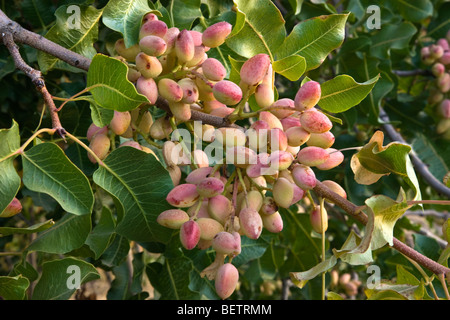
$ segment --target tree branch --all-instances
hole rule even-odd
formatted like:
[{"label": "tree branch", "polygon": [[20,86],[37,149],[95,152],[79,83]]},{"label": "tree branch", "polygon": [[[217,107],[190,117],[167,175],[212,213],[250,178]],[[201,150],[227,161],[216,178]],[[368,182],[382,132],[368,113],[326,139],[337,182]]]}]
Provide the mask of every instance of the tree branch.
[{"label": "tree branch", "polygon": [[[326,198],[334,202],[337,206],[341,207],[344,211],[361,223],[365,225],[367,224],[368,218],[363,212],[359,210],[359,207],[331,190],[318,180],[316,186],[313,190],[317,193],[318,196]],[[410,258],[437,275],[443,274],[450,278],[450,269],[436,262],[421,254],[395,238],[394,238],[392,247],[401,253]]]}]

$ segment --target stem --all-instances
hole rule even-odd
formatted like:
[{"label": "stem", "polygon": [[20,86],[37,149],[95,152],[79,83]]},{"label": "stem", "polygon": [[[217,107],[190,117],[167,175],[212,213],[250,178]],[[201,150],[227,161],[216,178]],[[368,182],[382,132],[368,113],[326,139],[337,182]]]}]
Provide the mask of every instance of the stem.
[{"label": "stem", "polygon": [[445,278],[443,274],[439,274],[441,275],[438,275],[438,277],[444,290],[445,294],[447,300],[450,300],[450,296]]},{"label": "stem", "polygon": [[[198,169],[198,165],[195,162],[195,160],[192,154],[188,148],[187,147],[183,140],[181,140],[180,143],[185,153],[189,154],[191,163],[194,167],[196,169]],[[177,130],[177,128],[175,122],[175,118],[173,117],[170,118],[170,123],[173,130],[173,131]]]},{"label": "stem", "polygon": [[[323,219],[321,218],[321,231],[322,229],[321,236],[321,245],[322,255],[321,260],[322,262],[325,261],[325,229],[323,226]],[[325,278],[326,272],[325,270],[322,274],[322,300],[325,300],[325,289],[326,291],[325,282]],[[324,198],[320,198],[319,202],[320,204],[320,208],[321,216],[322,218],[322,210],[324,210]]]}]

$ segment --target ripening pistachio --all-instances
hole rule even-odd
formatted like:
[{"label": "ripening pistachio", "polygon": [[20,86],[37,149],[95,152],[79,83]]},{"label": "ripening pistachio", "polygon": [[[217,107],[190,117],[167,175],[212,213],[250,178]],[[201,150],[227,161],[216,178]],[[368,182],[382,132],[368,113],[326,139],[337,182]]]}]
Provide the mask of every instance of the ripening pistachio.
[{"label": "ripening pistachio", "polygon": [[432,74],[436,77],[438,77],[442,76],[445,72],[445,68],[444,64],[438,62],[434,64],[433,65],[431,69]]},{"label": "ripening pistachio", "polygon": [[309,146],[300,150],[298,154],[297,153],[297,158],[300,163],[305,165],[308,166],[316,166],[320,165],[324,163],[330,158],[330,154],[324,149],[317,147],[313,146]]},{"label": "ripening pistachio", "polygon": [[441,102],[444,98],[444,94],[439,90],[436,88],[432,88],[431,90],[430,88],[430,93],[428,98],[427,100],[428,104],[435,104]]},{"label": "ripening pistachio", "polygon": [[174,68],[176,63],[176,59],[175,55],[171,53],[172,54],[165,54],[159,57],[158,58],[159,62],[160,62],[162,67],[162,71],[161,74],[164,75],[170,73]]},{"label": "ripening pistachio", "polygon": [[439,62],[447,66],[450,64],[450,51],[446,51],[439,60]]},{"label": "ripening pistachio", "polygon": [[215,98],[220,102],[226,105],[234,105],[241,101],[242,97],[242,91],[240,87],[234,83],[230,81],[226,80],[222,80],[214,84],[212,91]]},{"label": "ripening pistachio", "polygon": [[208,198],[211,198],[220,194],[224,191],[224,183],[220,179],[213,177],[207,177],[197,184],[197,191],[200,196]]},{"label": "ripening pistachio", "polygon": [[[345,190],[343,189],[341,185],[340,185],[334,181],[330,180],[323,180],[322,183],[332,191],[336,193],[341,196],[341,197],[346,199],[347,198],[347,194]],[[325,200],[329,202],[329,200],[327,199]]]},{"label": "ripening pistachio", "polygon": [[155,120],[150,128],[150,135],[153,139],[158,140],[162,140],[166,138],[171,134],[173,130],[171,125],[170,124],[169,119],[165,118],[166,117],[162,117]]},{"label": "ripening pistachio", "polygon": [[108,131],[108,127],[106,126],[100,128],[93,123],[88,128],[86,136],[88,141],[91,141],[92,137],[97,134],[100,134],[107,135]]},{"label": "ripening pistachio", "polygon": [[193,59],[195,52],[195,47],[193,38],[191,34],[188,30],[182,29],[184,30],[181,30],[176,39],[174,49],[179,62],[180,63],[182,64],[187,62]]},{"label": "ripening pistachio", "polygon": [[270,215],[278,211],[278,206],[273,198],[274,197],[265,196],[267,197],[264,197],[262,206],[261,207],[259,212],[263,215]]},{"label": "ripening pistachio", "polygon": [[204,151],[200,149],[197,149],[192,152],[193,163],[199,168],[204,167],[209,167],[209,159],[207,155]]},{"label": "ripening pistachio", "polygon": [[249,86],[255,86],[259,84],[263,79],[267,73],[271,62],[269,55],[265,54],[258,54],[245,61],[240,70],[241,84]]},{"label": "ripening pistachio", "polygon": [[328,227],[328,217],[327,212],[324,206],[316,205],[313,209],[310,214],[310,220],[312,227],[314,231],[320,234],[326,231]]},{"label": "ripening pistachio", "polygon": [[283,130],[286,131],[290,128],[295,127],[301,126],[301,124],[299,118],[290,116],[280,120],[280,122],[282,125]]},{"label": "ripening pistachio", "polygon": [[441,58],[444,53],[444,50],[440,45],[436,44],[431,44],[430,47],[430,57],[434,58],[435,60]]},{"label": "ripening pistachio", "polygon": [[322,133],[328,131],[332,128],[332,123],[330,119],[323,113],[314,108],[309,109],[301,114],[299,119],[303,128],[311,133]]},{"label": "ripening pistachio", "polygon": [[147,78],[154,78],[160,75],[162,71],[162,66],[160,62],[156,57],[148,55],[143,52],[140,52],[136,57],[136,66],[137,70],[141,73],[142,77]]},{"label": "ripening pistachio", "polygon": [[296,165],[292,170],[292,176],[295,184],[299,187],[304,190],[308,190],[313,189],[316,185],[317,182],[316,177],[314,172],[309,166],[301,165]]},{"label": "ripening pistachio", "polygon": [[208,199],[209,200],[207,209],[210,216],[214,219],[223,224],[227,221],[233,210],[233,207],[230,199],[223,195],[220,194]]},{"label": "ripening pistachio", "polygon": [[314,107],[319,101],[321,97],[321,87],[319,83],[315,81],[308,81],[301,86],[298,91],[296,95],[294,100],[295,108],[299,111],[305,111]]},{"label": "ripening pistachio", "polygon": [[146,23],[148,21],[159,20],[157,15],[153,13],[150,12],[145,15],[144,16],[142,20],[142,23]]},{"label": "ripening pistachio", "polygon": [[168,30],[168,27],[166,23],[162,21],[158,20],[149,20],[142,25],[140,29],[139,35],[139,39],[141,39],[146,36],[152,35],[153,36],[157,36],[161,38],[163,38],[166,34]]},{"label": "ripening pistachio", "polygon": [[199,46],[203,45],[202,40],[202,32],[201,32],[194,30],[189,30],[189,34],[190,33],[192,37],[194,42],[194,46]]},{"label": "ripening pistachio", "polygon": [[192,250],[198,243],[200,239],[200,228],[196,221],[190,220],[189,220],[182,225],[180,229],[180,239],[181,243],[185,249],[190,250]]},{"label": "ripening pistachio", "polygon": [[444,99],[439,105],[438,114],[443,117],[446,118],[450,118],[450,99]]},{"label": "ripening pistachio", "polygon": [[212,241],[212,248],[218,253],[233,256],[240,254],[241,250],[241,239],[240,234],[236,232],[231,233],[229,232],[223,231],[216,234]]},{"label": "ripening pistachio", "polygon": [[446,73],[441,76],[441,77],[437,79],[437,85],[439,89],[442,93],[446,93],[450,91],[450,73]]},{"label": "ripening pistachio", "polygon": [[290,167],[294,159],[293,155],[289,152],[280,150],[275,150],[277,151],[273,151],[270,155],[269,162],[270,160],[270,167],[275,168],[279,171],[285,170]]},{"label": "ripening pistachio", "polygon": [[[205,198],[204,199],[200,199],[195,202],[193,206],[189,207],[187,211],[188,215],[194,219],[205,218],[211,218],[207,210],[209,199]],[[199,201],[201,201],[200,205]]]},{"label": "ripening pistachio", "polygon": [[199,93],[198,88],[194,81],[192,79],[188,78],[184,78],[178,81],[178,85],[180,86],[183,91],[183,96],[181,100],[183,102],[189,104],[191,104],[199,100]]},{"label": "ripening pistachio", "polygon": [[146,112],[143,112],[139,121],[138,126],[139,131],[144,134],[149,134],[151,126],[153,123],[153,119],[151,113],[148,111],[144,111]]},{"label": "ripening pistachio", "polygon": [[283,221],[281,215],[281,214],[277,211],[272,214],[268,215],[263,215],[261,216],[263,223],[264,228],[273,233],[278,233],[282,231],[283,229]]},{"label": "ripening pistachio", "polygon": [[442,118],[444,119],[440,119],[437,124],[436,129],[437,134],[443,134],[449,131],[450,129],[450,119],[448,118]]},{"label": "ripening pistachio", "polygon": [[335,141],[335,137],[331,131],[327,131],[323,133],[311,133],[309,139],[305,143],[309,146],[314,146],[319,147],[325,149],[329,148],[333,145]]},{"label": "ripening pistachio", "polygon": [[223,21],[224,22],[219,22],[212,25],[208,27],[203,31],[202,36],[202,44],[210,48],[214,48],[222,45],[227,37],[231,32],[232,26],[230,23]]},{"label": "ripening pistachio", "polygon": [[207,113],[210,113],[215,109],[223,107],[227,107],[226,105],[214,99],[215,100],[203,101],[203,111]]},{"label": "ripening pistachio", "polygon": [[293,184],[293,188],[294,194],[293,198],[291,202],[291,206],[292,205],[298,202],[302,199],[303,199],[305,195],[305,191],[299,187],[294,183]]},{"label": "ripening pistachio", "polygon": [[263,111],[259,113],[259,120],[265,121],[268,125],[270,129],[278,128],[279,129],[283,130],[283,126],[281,122],[273,113],[267,111]]},{"label": "ripening pistachio", "polygon": [[248,165],[257,163],[257,155],[255,151],[251,149],[244,146],[237,146],[235,147],[230,147],[226,149],[226,163],[229,164],[233,164],[237,167],[242,168],[246,168]]},{"label": "ripening pistachio", "polygon": [[292,127],[285,131],[287,137],[288,145],[293,147],[297,147],[302,145],[308,141],[311,135],[311,133],[303,129],[303,127]]},{"label": "ripening pistachio", "polygon": [[201,65],[204,76],[208,79],[214,81],[220,81],[224,79],[227,73],[225,68],[222,63],[218,60],[214,58],[207,58]]},{"label": "ripening pistachio", "polygon": [[244,208],[251,208],[257,211],[259,211],[260,210],[263,203],[263,197],[259,191],[255,190],[251,190],[247,193],[246,197],[244,193],[244,199],[242,199],[240,205],[238,209],[238,211],[240,211]]},{"label": "ripening pistachio", "polygon": [[257,211],[252,208],[243,208],[239,213],[240,231],[242,230],[243,234],[244,234],[251,239],[258,239],[261,234],[263,226],[263,223],[260,215]]},{"label": "ripening pistachio", "polygon": [[210,115],[212,115],[224,118],[229,115],[235,110],[234,108],[224,107],[219,107],[221,108],[217,108],[211,111]]},{"label": "ripening pistachio", "polygon": [[183,97],[183,89],[179,86],[177,82],[171,79],[167,78],[163,78],[158,81],[158,91],[161,96],[170,102],[176,102],[180,101]]},{"label": "ripening pistachio", "polygon": [[185,183],[177,186],[172,189],[166,197],[166,201],[173,206],[181,208],[186,207],[191,207],[196,201],[199,197],[199,193],[198,193],[196,185],[192,184]]},{"label": "ripening pistachio", "polygon": [[283,208],[289,208],[291,204],[294,197],[294,191],[292,182],[285,178],[278,178],[274,184],[273,187],[273,197],[277,205]]},{"label": "ripening pistachio", "polygon": [[329,158],[323,163],[316,166],[319,170],[329,170],[336,167],[342,163],[344,159],[344,155],[339,151],[333,148],[329,148],[325,150],[329,153]]},{"label": "ripening pistachio", "polygon": [[135,59],[136,55],[140,52],[140,49],[138,45],[134,45],[128,48],[126,48],[125,43],[123,37],[115,42],[115,49],[118,54],[126,60],[131,62],[135,61]]},{"label": "ripening pistachio", "polygon": [[119,147],[123,147],[127,146],[140,150],[142,150],[142,146],[137,142],[133,140],[128,140],[124,142],[119,145]]},{"label": "ripening pistachio", "polygon": [[180,229],[183,224],[189,220],[189,218],[188,214],[184,211],[180,209],[169,209],[159,214],[156,221],[161,225],[171,229]]},{"label": "ripening pistachio", "polygon": [[[269,131],[268,125],[265,121],[257,120],[252,125],[246,132],[246,134],[248,138],[248,146],[253,150],[258,151],[262,151],[267,149],[268,137],[268,129]],[[264,124],[265,125],[260,125],[260,124]],[[261,128],[261,127],[265,127],[266,128]]]},{"label": "ripening pistachio", "polygon": [[216,292],[221,299],[224,300],[231,296],[235,290],[238,283],[239,277],[239,273],[236,267],[230,263],[226,263],[219,267],[215,276],[215,288]]},{"label": "ripening pistachio", "polygon": [[[103,134],[97,134],[92,137],[92,138],[90,142],[89,147],[96,155],[99,159],[103,160],[107,155],[109,151],[110,147],[111,144],[110,139],[107,135]],[[90,153],[88,153],[88,156],[89,160],[93,163],[98,162],[94,159]]]},{"label": "ripening pistachio", "polygon": [[[168,167],[172,167],[177,165],[179,161],[179,151],[177,147],[173,141],[168,140],[164,142],[162,149],[162,153],[164,161]],[[186,182],[191,183],[191,182],[186,180]]]},{"label": "ripening pistachio", "polygon": [[261,83],[256,87],[254,95],[257,105],[261,108],[266,108],[271,106],[274,102],[275,97],[273,88],[271,84]]},{"label": "ripening pistachio", "polygon": [[244,146],[246,142],[246,134],[242,130],[235,128],[227,127],[223,127],[215,130],[214,135],[214,139],[220,143],[225,147],[223,148],[228,148],[238,146]]},{"label": "ripening pistachio", "polygon": [[444,52],[450,50],[449,42],[444,38],[440,38],[436,43],[444,49]]},{"label": "ripening pistachio", "polygon": [[[168,171],[174,186],[180,185],[179,184],[181,179],[182,173],[180,168],[178,167],[180,166],[174,166],[166,168]],[[143,146],[142,147],[144,152],[151,153],[157,158],[156,154],[150,149]],[[151,151],[152,152],[147,152],[147,149]]]},{"label": "ripening pistachio", "polygon": [[187,183],[194,184],[198,184],[209,176],[212,171],[213,168],[211,167],[204,167],[193,170],[189,173],[185,179]]},{"label": "ripening pistachio", "polygon": [[208,57],[205,51],[205,47],[202,45],[198,46],[195,46],[194,49],[194,55],[192,59],[186,62],[186,67],[193,67],[199,65],[201,65]]},{"label": "ripening pistachio", "polygon": [[277,128],[274,128],[269,130],[268,135],[268,145],[271,151],[273,152],[277,150],[285,151],[288,145],[288,140],[285,132],[281,129]]},{"label": "ripening pistachio", "polygon": [[127,74],[127,79],[131,82],[135,83],[141,75],[141,74],[136,68],[129,66]]},{"label": "ripening pistachio", "polygon": [[117,135],[122,135],[127,130],[131,123],[131,115],[129,111],[121,112],[114,110],[114,115],[109,125],[110,129]]},{"label": "ripening pistachio", "polygon": [[177,36],[179,35],[180,31],[177,27],[172,27],[168,29],[166,33],[163,37],[163,40],[166,42],[167,46],[165,53],[165,55],[168,55],[172,53],[174,49]]},{"label": "ripening pistachio", "polygon": [[22,210],[22,205],[20,201],[15,197],[13,199],[3,211],[4,212],[0,212],[0,217],[4,218],[8,218],[13,216],[21,212]]},{"label": "ripening pistachio", "polygon": [[196,220],[196,221],[200,228],[200,238],[204,240],[213,240],[214,237],[220,232],[224,231],[223,225],[216,220],[211,218],[200,218]]},{"label": "ripening pistachio", "polygon": [[155,57],[160,56],[166,52],[167,46],[166,42],[161,38],[157,36],[150,35],[142,38],[139,42],[139,47],[141,51],[150,56],[154,56]]},{"label": "ripening pistachio", "polygon": [[169,108],[173,116],[180,122],[185,122],[191,119],[191,109],[190,104],[185,103],[180,101],[177,102],[169,101]]},{"label": "ripening pistachio", "polygon": [[286,118],[294,114],[295,110],[294,100],[293,100],[289,98],[281,98],[271,104],[270,108],[270,112],[276,116],[277,118],[282,119]]}]

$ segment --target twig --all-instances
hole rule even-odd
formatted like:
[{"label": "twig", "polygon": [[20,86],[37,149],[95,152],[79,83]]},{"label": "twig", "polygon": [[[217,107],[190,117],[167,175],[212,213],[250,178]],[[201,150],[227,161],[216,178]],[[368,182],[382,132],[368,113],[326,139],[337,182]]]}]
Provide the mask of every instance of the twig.
[{"label": "twig", "polygon": [[57,109],[51,96],[46,87],[45,82],[40,71],[33,68],[26,63],[23,59],[15,42],[11,33],[2,33],[1,35],[4,44],[9,51],[14,61],[16,68],[20,70],[25,73],[25,75],[29,77],[36,88],[42,95],[46,105],[48,106],[52,121],[52,127],[64,140],[65,138],[66,130],[61,125],[59,117],[57,113]]},{"label": "twig", "polygon": [[[428,184],[439,193],[450,199],[450,188],[447,187],[432,174],[428,169],[427,165],[415,154],[413,149],[409,155],[414,166],[417,171]],[[389,117],[384,110],[380,107],[380,118],[387,123],[382,126],[392,140],[407,144],[403,138],[395,129],[389,122]]]},{"label": "twig", "polygon": [[401,77],[405,77],[419,75],[429,76],[433,76],[433,75],[430,70],[424,69],[417,69],[413,70],[393,70],[392,72],[398,76]]},{"label": "twig", "polygon": [[[316,186],[313,190],[317,193],[317,195],[333,201],[338,206],[361,223],[365,225],[367,224],[368,218],[360,209],[359,207],[331,190],[318,180]],[[393,245],[392,247],[401,253],[410,258],[437,275],[442,274],[446,275],[448,278],[450,275],[450,269],[432,260],[411,248],[395,238],[393,238]]]}]

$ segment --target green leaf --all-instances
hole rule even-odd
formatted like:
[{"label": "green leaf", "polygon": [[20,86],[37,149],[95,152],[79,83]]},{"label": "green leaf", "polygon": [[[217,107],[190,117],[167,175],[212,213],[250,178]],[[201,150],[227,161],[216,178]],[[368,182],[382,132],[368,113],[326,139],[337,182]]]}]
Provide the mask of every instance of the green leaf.
[{"label": "green leaf", "polygon": [[343,42],[345,35],[345,24],[349,14],[331,14],[331,15],[312,18],[298,23],[276,52],[277,59],[284,58],[295,54],[302,56],[306,59],[307,66],[306,71],[316,68],[321,65],[330,52],[339,47]]},{"label": "green leaf", "polygon": [[[88,58],[93,58],[97,52],[93,45],[98,40],[98,24],[103,10],[98,10],[92,6],[77,6],[80,11],[80,15],[75,17],[73,12],[68,9],[69,5],[65,5],[58,8],[55,13],[56,17],[56,24],[49,30],[45,36],[49,40],[58,44],[69,50]],[[38,54],[38,61],[41,71],[45,73],[52,69],[62,69],[77,73],[81,70],[72,66],[50,54],[40,51]],[[77,21],[73,18],[79,19],[79,25],[76,25]]]},{"label": "green leaf", "polygon": [[89,234],[85,242],[89,247],[95,254],[95,259],[98,259],[104,252],[108,246],[114,234],[115,222],[111,212],[108,207],[103,207],[99,221]]},{"label": "green leaf", "polygon": [[25,0],[20,4],[21,8],[21,12],[28,23],[30,23],[35,27],[41,28],[45,30],[47,25],[51,23],[54,19],[55,6],[53,5],[51,0]]},{"label": "green leaf", "polygon": [[433,3],[429,0],[407,0],[409,1],[401,0],[396,0],[395,2],[396,6],[400,13],[404,18],[405,20],[413,22],[419,22],[429,17],[433,14]]},{"label": "green leaf", "polygon": [[280,12],[272,2],[268,0],[256,0],[252,1],[240,0],[233,1],[237,7],[236,23],[233,28],[232,32],[227,38],[226,43],[231,49],[241,56],[246,58],[250,58],[257,54],[264,53],[269,55],[274,62],[274,56],[273,54],[282,43],[285,37],[286,33],[284,26],[285,22]]},{"label": "green leaf", "polygon": [[51,219],[40,223],[38,223],[29,227],[24,228],[4,227],[0,227],[0,234],[1,236],[5,236],[13,234],[29,234],[34,233],[41,232],[53,226],[56,223]]},{"label": "green leaf", "polygon": [[99,186],[117,198],[125,211],[124,217],[117,225],[116,232],[126,237],[131,240],[147,242],[155,241],[163,243],[169,239],[171,233],[167,228],[163,227],[156,222],[157,216],[163,211],[171,208],[168,204],[165,199],[167,195],[173,187],[173,184],[169,174],[155,157],[142,151],[129,147],[122,147],[114,150],[105,160],[103,165],[93,175],[94,182]]},{"label": "green leaf", "polygon": [[78,215],[87,215],[91,213],[93,208],[94,198],[92,190],[88,180],[84,174],[69,160],[61,149],[55,143],[42,143],[33,147],[22,155],[23,169],[23,182],[26,187],[31,190],[48,194],[56,200],[62,207],[66,211]]},{"label": "green leaf", "polygon": [[14,120],[10,129],[0,129],[0,175],[2,178],[0,185],[0,215],[8,205],[9,205],[16,195],[20,187],[21,180],[14,167],[14,160],[15,156],[11,156],[11,154],[17,151],[20,147],[20,137],[18,124]]},{"label": "green leaf", "polygon": [[36,239],[28,246],[27,251],[39,251],[49,253],[63,254],[81,247],[84,243],[91,229],[91,219],[90,215],[77,215],[66,213],[54,226],[40,233]]},{"label": "green leaf", "polygon": [[338,113],[343,112],[360,103],[370,92],[375,85],[379,78],[379,76],[373,78],[363,83],[357,83],[351,76],[345,75],[340,75],[332,79],[321,84],[321,89],[322,93],[320,101],[318,103],[321,108],[332,113]]},{"label": "green leaf", "polygon": [[111,244],[101,256],[102,263],[110,267],[118,266],[125,260],[128,253],[130,249],[130,244],[128,240],[124,237],[120,235],[115,235],[113,242]]},{"label": "green leaf", "polygon": [[191,29],[193,23],[196,19],[201,17],[202,15],[200,8],[201,0],[170,0],[168,5],[166,9],[169,14],[168,21],[168,26],[173,27],[178,27],[180,30],[185,29]]},{"label": "green leaf", "polygon": [[398,50],[408,48],[411,38],[416,34],[417,30],[415,26],[409,22],[403,22],[399,24],[384,24],[380,31],[371,38],[372,44],[370,47],[370,54],[380,59],[388,59],[390,55],[390,50],[394,49]]},{"label": "green leaf", "polygon": [[15,277],[0,276],[0,297],[5,300],[24,300],[26,297],[26,291],[28,288],[30,283],[28,279],[19,275]]},{"label": "green leaf", "polygon": [[112,0],[107,3],[104,9],[102,21],[107,27],[115,31],[120,32],[123,36],[126,47],[130,47],[138,43],[139,33],[142,20],[145,14],[152,12],[159,14],[157,11],[151,9],[148,5],[148,0]]},{"label": "green leaf", "polygon": [[98,53],[93,59],[90,65],[87,76],[87,86],[90,90],[96,103],[100,106],[107,109],[111,109],[119,111],[127,111],[132,110],[144,103],[148,103],[147,98],[137,92],[135,87],[127,78],[128,67],[122,62],[116,59]]},{"label": "green leaf", "polygon": [[234,258],[233,259],[233,264],[238,268],[252,260],[260,258],[265,252],[269,244],[267,241],[260,237],[260,238],[256,240],[250,239],[247,237],[241,237],[241,253]]},{"label": "green leaf", "polygon": [[296,55],[292,55],[278,60],[273,63],[273,70],[277,73],[281,74],[289,80],[296,81],[303,75],[306,70],[306,60],[302,56]]},{"label": "green leaf", "polygon": [[328,291],[326,295],[328,301],[329,300],[344,300],[344,299],[340,294],[330,291]]},{"label": "green leaf", "polygon": [[42,266],[42,274],[34,289],[32,300],[68,300],[77,288],[73,288],[74,281],[77,276],[79,276],[79,284],[81,285],[87,282],[100,278],[100,275],[94,266],[84,261],[72,257],[45,262]]},{"label": "green leaf", "polygon": [[103,127],[109,124],[111,121],[114,115],[114,110],[112,109],[105,109],[98,105],[93,96],[82,96],[77,99],[78,100],[84,100],[88,102],[89,102],[90,107],[91,111],[91,117],[94,124],[99,127]]},{"label": "green leaf", "polygon": [[437,13],[437,17],[431,20],[427,28],[427,36],[433,37],[435,39],[444,38],[446,35],[450,27],[450,3],[444,2],[436,9]]}]

